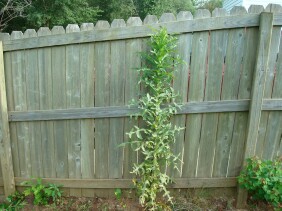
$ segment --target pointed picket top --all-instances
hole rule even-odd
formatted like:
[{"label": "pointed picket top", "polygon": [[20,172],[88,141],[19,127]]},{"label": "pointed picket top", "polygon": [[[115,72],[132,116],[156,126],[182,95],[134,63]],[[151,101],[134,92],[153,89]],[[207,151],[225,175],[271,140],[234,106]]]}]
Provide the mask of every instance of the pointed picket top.
[{"label": "pointed picket top", "polygon": [[125,23],[124,19],[114,19],[111,24],[111,28],[113,28],[126,27],[126,23]]},{"label": "pointed picket top", "polygon": [[66,28],[66,33],[79,32],[80,30],[79,26],[77,25],[79,24],[68,24]]},{"label": "pointed picket top", "polygon": [[95,28],[101,29],[105,29],[110,28],[110,25],[108,21],[100,20],[98,21],[97,22],[95,26]]},{"label": "pointed picket top", "polygon": [[245,7],[241,6],[236,6],[232,8],[230,12],[230,15],[240,15],[247,14],[247,11]]},{"label": "pointed picket top", "polygon": [[162,14],[159,20],[159,22],[163,23],[164,22],[169,22],[176,21],[176,18],[174,14],[172,13],[165,13],[163,14]]},{"label": "pointed picket top", "polygon": [[189,11],[180,11],[177,15],[177,20],[192,20],[193,18],[193,16],[191,12]]},{"label": "pointed picket top", "polygon": [[37,34],[35,30],[33,29],[27,29],[24,33],[24,38],[35,37],[37,37]]},{"label": "pointed picket top", "polygon": [[80,30],[83,31],[90,31],[95,29],[93,28],[95,28],[93,23],[82,23],[80,27]]},{"label": "pointed picket top", "polygon": [[158,19],[157,16],[153,15],[147,15],[144,20],[144,25],[147,25],[154,24],[158,23]]},{"label": "pointed picket top", "polygon": [[65,30],[63,26],[54,26],[51,31],[51,32],[53,35],[60,34],[64,34],[65,32]]},{"label": "pointed picket top", "polygon": [[10,34],[8,33],[0,33],[0,41],[10,40]]},{"label": "pointed picket top", "polygon": [[40,27],[37,33],[39,37],[40,36],[46,36],[51,35],[51,31],[50,30],[48,27]]},{"label": "pointed picket top", "polygon": [[211,14],[209,10],[205,9],[200,9],[196,11],[194,17],[194,19],[208,18],[211,17]]},{"label": "pointed picket top", "polygon": [[264,7],[261,5],[251,5],[248,10],[248,13],[255,14],[260,13],[264,11]]},{"label": "pointed picket top", "polygon": [[228,14],[228,13],[225,9],[221,8],[215,8],[212,12],[212,17],[218,17],[227,16]]},{"label": "pointed picket top", "polygon": [[11,39],[13,40],[18,39],[22,39],[23,38],[23,34],[22,31],[13,31],[11,34]]},{"label": "pointed picket top", "polygon": [[266,8],[265,9],[266,12],[278,13],[282,13],[282,6],[278,4],[268,4]]},{"label": "pointed picket top", "polygon": [[141,17],[130,17],[127,21],[127,26],[142,26],[142,24],[143,24],[141,19],[139,18]]}]

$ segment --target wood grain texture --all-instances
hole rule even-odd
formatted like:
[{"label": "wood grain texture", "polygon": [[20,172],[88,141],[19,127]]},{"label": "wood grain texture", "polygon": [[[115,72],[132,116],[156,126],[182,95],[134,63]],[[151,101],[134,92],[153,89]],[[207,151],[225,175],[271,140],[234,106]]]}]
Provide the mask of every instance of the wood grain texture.
[{"label": "wood grain texture", "polygon": [[[94,60],[94,56],[95,43],[88,43],[86,44],[80,44],[80,68],[81,100],[81,107],[94,107],[95,95],[94,85],[95,77]],[[94,128],[95,123],[93,119],[86,119],[81,121],[81,173],[83,179],[94,179],[94,145],[95,139]],[[81,31],[93,30],[95,26],[91,23],[83,23],[80,28]],[[89,190],[82,190],[82,196],[90,197],[94,197],[94,192]]]},{"label": "wood grain texture", "polygon": [[[108,106],[106,107],[89,107],[70,109],[56,109],[52,110],[32,111],[27,111],[23,112],[13,111],[9,112],[9,122],[34,121],[60,120],[79,119],[90,119],[94,118],[98,119],[120,117],[126,117],[138,112],[138,109],[134,106]],[[177,114],[191,114],[223,112],[249,111],[249,100],[227,100],[225,101],[216,101],[194,102],[190,102],[183,104]],[[281,101],[274,100],[272,101],[266,101],[265,109],[274,110],[281,110]]]},{"label": "wood grain texture", "polygon": [[[238,94],[240,78],[241,68],[241,64],[243,56],[244,43],[245,35],[245,30],[241,28],[239,29],[230,29],[228,32],[228,37],[225,64],[222,83],[221,100],[235,100],[238,98]],[[215,156],[213,170],[213,177],[223,177],[227,175],[229,156],[231,148],[231,144],[233,133],[235,117],[235,111],[230,113],[220,113],[218,123],[218,129],[216,141]],[[231,10],[230,15],[242,15],[247,13],[244,7],[235,7]]]},{"label": "wood grain texture", "polygon": [[[268,124],[266,129],[265,142],[263,148],[262,158],[267,159],[274,159],[282,154],[281,148],[282,146],[282,114],[281,110],[279,111],[271,111],[269,115]],[[277,105],[280,105],[280,109],[282,104],[281,100],[277,100],[282,98],[282,94],[281,93],[282,87],[281,83],[282,77],[282,38],[280,38],[280,44],[278,58],[276,65],[276,73],[274,83],[273,85],[272,100],[267,100],[271,102],[277,102],[275,107],[279,107]]]},{"label": "wood grain texture", "polygon": [[[279,46],[281,34],[281,26],[274,26],[272,30],[272,31],[269,60],[268,65],[268,70],[266,74],[266,78],[264,96],[262,96],[266,99],[270,99],[272,94],[273,87],[276,69],[276,65],[277,55],[279,50]],[[271,137],[266,137],[266,133],[268,125],[268,121],[270,125],[271,124],[273,123],[271,119],[269,119],[270,112],[262,112],[261,117],[259,128],[258,136],[256,145],[256,149],[255,154],[260,157],[262,157],[264,149],[264,147],[268,148],[266,151],[270,151],[268,150],[272,148],[268,146],[272,146],[276,144],[273,143],[274,139],[268,139]],[[277,13],[281,13],[282,11],[282,6],[280,5],[275,5],[269,4],[265,10],[267,12],[271,12],[275,14]],[[267,159],[271,159],[269,158],[264,158]],[[265,154],[269,154],[269,152],[268,153]]]},{"label": "wood grain texture", "polygon": [[[224,60],[226,51],[227,37],[227,30],[222,30],[218,31],[212,31],[210,34],[210,40],[207,69],[206,78],[204,101],[213,101],[220,100],[221,90],[221,84],[223,72]],[[197,169],[197,177],[203,178],[204,177],[212,177],[213,165],[215,153],[216,142],[216,138],[218,125],[218,120],[219,116],[216,112],[211,114],[203,114],[201,136],[200,141],[198,162]],[[227,12],[223,9],[215,9],[212,14],[213,17],[226,16]]]},{"label": "wood grain texture", "polygon": [[[17,111],[27,111],[26,94],[26,87],[25,56],[24,51],[16,51],[12,53],[12,77],[14,104],[14,109]],[[16,125],[16,133],[18,145],[18,149],[20,149],[18,152],[20,167],[20,175],[24,177],[28,177],[32,176],[31,173],[31,165],[30,144],[30,140],[28,134],[29,129],[28,124],[24,122]],[[22,32],[13,32],[11,35],[11,39],[22,39],[23,35]]]},{"label": "wood grain texture", "polygon": [[267,75],[269,58],[271,41],[272,31],[273,13],[262,13],[261,16],[259,33],[260,33],[258,44],[257,58],[253,80],[251,100],[250,106],[247,136],[246,145],[245,156],[243,157],[247,158],[255,155],[255,148],[257,140],[258,133],[253,131],[258,131],[260,121],[262,104],[265,86],[266,76]]},{"label": "wood grain texture", "polygon": [[[244,159],[251,157],[255,155],[255,151],[258,135],[261,113],[262,103],[264,94],[266,77],[268,69],[269,56],[271,43],[272,32],[273,14],[271,13],[261,13],[260,20],[259,35],[257,53],[252,85],[252,89],[250,107],[247,128],[246,144],[244,150]],[[245,196],[244,190],[239,189],[236,204],[238,208],[244,207],[247,200]]]},{"label": "wood grain texture", "polygon": [[[120,106],[124,105],[124,101],[125,95],[124,91],[125,79],[126,75],[125,74],[125,41],[121,40],[122,41],[112,41],[110,45],[111,45],[111,59],[110,64],[111,62],[110,83],[110,106]],[[122,178],[123,150],[123,148],[118,146],[123,143],[124,137],[124,118],[114,118],[110,120],[109,146],[109,178]],[[124,20],[120,19],[114,19],[111,25],[112,28],[121,28],[126,26]]]},{"label": "wood grain texture", "polygon": [[[10,82],[6,83],[6,87],[7,105],[8,111],[15,110],[14,107],[13,79],[12,72],[12,53],[7,51],[4,55],[4,60],[5,80]],[[11,123],[9,124],[10,128],[10,135],[12,154],[14,171],[14,175],[16,176],[20,176],[20,168],[18,150],[18,146],[16,129],[16,125],[15,123]],[[8,33],[0,33],[0,40],[7,40],[11,39],[11,38]]]},{"label": "wood grain texture", "polygon": [[[100,43],[96,43],[95,48],[95,58],[100,58],[95,60],[96,79],[95,84],[95,106],[109,106],[109,101],[110,101],[109,97],[110,85],[109,79],[110,69],[110,44],[106,42],[102,42]],[[99,119],[95,120],[95,178],[109,178],[108,165],[108,158],[109,136],[109,118]],[[107,21],[98,21],[95,27],[101,30],[107,28],[111,27]]]},{"label": "wood grain texture", "polygon": [[[22,49],[37,48],[42,47],[62,45],[79,43],[88,42],[96,42],[114,40],[148,37],[153,33],[152,29],[144,25],[145,26],[131,26],[126,28],[126,30],[121,29],[117,28],[103,29],[101,28],[96,30],[90,31],[86,31],[78,33],[72,33],[68,35],[54,35],[45,37],[41,37],[36,39],[25,39],[14,41],[6,41],[4,44],[4,51],[9,51]],[[187,20],[167,22],[152,24],[152,28],[158,28],[162,26],[167,28],[169,33],[175,33],[173,34],[183,33],[205,31],[222,29],[252,27],[259,25],[259,14],[246,14],[246,15],[223,17],[203,18],[199,18],[192,20]],[[281,24],[282,20],[281,15],[276,15],[274,24]],[[197,10],[196,13],[200,13]]]},{"label": "wood grain texture", "polygon": [[[52,73],[51,48],[42,48],[37,50],[38,66],[38,71],[39,71],[38,75],[39,79],[38,78],[39,88],[39,102],[40,110],[49,110],[53,108],[53,98],[52,93],[53,89],[52,80]],[[39,123],[41,128],[40,133],[41,133],[41,137],[42,151],[41,149],[42,157],[42,161],[43,173],[44,177],[56,177],[55,156],[54,133],[53,126],[53,122],[49,121],[49,122],[43,121]],[[46,27],[41,27],[38,31],[38,36],[47,36],[51,34],[51,31]]]},{"label": "wood grain texture", "polygon": [[[39,77],[38,66],[37,49],[31,49],[25,51],[24,56],[25,63],[26,85],[26,100],[27,110],[37,110],[40,108],[39,91],[40,93],[39,86]],[[28,134],[30,145],[30,151],[31,159],[30,163],[31,167],[31,177],[43,177],[42,152],[41,139],[40,124],[32,122],[28,122]],[[37,34],[35,30],[28,29],[24,33],[24,38],[36,38]]]},{"label": "wood grain texture", "polygon": [[[208,52],[208,48],[209,32],[196,32],[198,33],[193,33],[192,46],[191,68],[190,73],[190,82],[188,94],[188,102],[200,102],[204,100],[205,81],[206,69],[206,61]],[[188,116],[188,122],[186,122],[185,141],[184,149],[183,166],[183,177],[196,177],[197,164],[199,144],[201,134],[202,116],[201,114],[193,114]],[[211,13],[207,10],[198,10],[195,15],[194,19],[206,18],[210,17]]]},{"label": "wood grain texture", "polygon": [[[76,108],[81,106],[81,90],[80,69],[80,50],[79,45],[67,45],[66,48],[66,96],[67,108]],[[69,178],[81,178],[81,127],[80,120],[69,120],[65,123],[67,123],[67,128],[68,150],[68,168]],[[73,33],[81,31],[77,24],[69,24],[66,28],[66,33]],[[81,189],[70,189],[70,196],[77,196],[77,197],[81,196]]]},{"label": "wood grain texture", "polygon": [[[272,160],[272,159],[276,158],[278,149],[281,142],[281,133],[282,135],[281,124],[282,119],[281,116],[281,112],[262,112],[260,125],[259,130],[264,132],[262,136],[259,133],[258,140],[256,146],[256,154],[264,159]],[[273,99],[281,98],[281,95],[278,89],[281,89],[281,85],[279,85],[278,80],[281,84],[281,74],[278,73],[281,71],[281,53],[282,49],[281,38],[281,26],[274,26],[272,33],[270,51],[267,74],[266,78],[265,87],[264,98],[266,99],[275,98]],[[269,4],[265,10],[267,12],[271,12],[275,14],[282,13],[282,5],[273,5]]]},{"label": "wood grain texture", "polygon": [[[52,93],[53,109],[66,109],[66,95],[65,97],[66,89],[66,82],[65,78],[66,72],[66,50],[65,46],[60,46],[58,47],[54,47],[51,49],[52,71]],[[55,121],[53,126],[54,128],[54,135],[55,157],[54,162],[56,170],[56,178],[68,178],[68,146],[66,128],[66,123],[63,121]],[[65,30],[61,27],[54,27],[51,32],[53,34],[65,34]]]},{"label": "wood grain texture", "polygon": [[[182,34],[177,37],[178,41],[177,42],[177,46],[176,52],[179,56],[184,62],[177,66],[174,72],[173,87],[175,92],[178,96],[176,102],[180,104],[184,104],[187,102],[188,92],[188,82],[190,62],[190,58],[192,47],[192,39],[193,35],[190,33]],[[176,126],[184,129],[175,135],[175,143],[172,144],[171,149],[174,155],[179,155],[179,159],[183,162],[183,152],[185,140],[186,114],[181,115],[177,115],[172,118],[172,127]],[[178,170],[174,168],[174,166],[170,167],[168,172],[170,176],[174,178],[181,177],[182,171],[182,164],[179,160],[177,166]],[[193,19],[192,13],[183,11],[177,14],[177,20],[186,20]]]},{"label": "wood grain texture", "polygon": [[[140,87],[138,83],[139,79],[138,78],[138,74],[137,69],[141,67],[141,61],[140,54],[142,46],[142,39],[128,39],[125,44],[125,64],[126,62],[125,71],[125,84],[124,103],[129,104],[133,100],[138,101],[138,94],[140,91]],[[123,178],[132,178],[133,175],[130,173],[133,168],[133,164],[137,162],[137,152],[135,152],[132,146],[126,145],[124,148],[123,171]],[[138,121],[133,118],[126,117],[124,121],[124,141],[125,143],[129,141],[129,137],[125,134],[132,129],[134,125],[138,125]],[[137,17],[130,17],[127,22],[127,26],[137,26],[142,25],[142,20]]]},{"label": "wood grain texture", "polygon": [[[256,58],[256,54],[258,43],[258,28],[247,28],[245,36],[244,45],[242,65],[242,70],[240,76],[240,84],[238,94],[238,99],[250,99],[251,95],[252,79],[255,66]],[[235,114],[235,120],[229,158],[228,171],[227,176],[237,176],[240,172],[244,157],[244,149],[246,138],[247,127],[248,117],[248,113],[241,112]],[[263,6],[251,6],[248,11],[249,13],[253,13],[257,14],[263,11]]]},{"label": "wood grain texture", "polygon": [[15,189],[13,165],[11,148],[10,133],[8,119],[8,109],[7,105],[6,88],[5,74],[4,65],[3,46],[1,40],[0,42],[0,154],[1,164],[2,174],[4,186],[4,192],[6,197],[11,194],[14,193]]}]

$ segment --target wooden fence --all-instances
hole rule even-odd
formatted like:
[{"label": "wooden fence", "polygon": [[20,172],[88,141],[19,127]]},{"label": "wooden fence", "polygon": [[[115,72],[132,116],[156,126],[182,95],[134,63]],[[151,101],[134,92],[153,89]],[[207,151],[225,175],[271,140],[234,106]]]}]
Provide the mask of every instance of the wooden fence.
[{"label": "wooden fence", "polygon": [[255,155],[267,159],[282,155],[282,44],[281,40],[282,8],[277,5],[270,5],[265,9],[261,6],[251,6],[248,12],[242,7],[234,7],[229,15],[222,9],[216,9],[211,13],[206,10],[197,10],[193,18],[190,12],[180,12],[176,17],[172,14],[163,14],[159,20],[154,16],[147,16],[143,22],[138,17],[132,17],[126,22],[122,20],[114,20],[111,25],[105,21],[99,21],[95,24],[70,25],[65,29],[59,26],[52,29],[41,28],[37,31],[29,29],[24,33],[15,31],[10,34],[0,34],[1,46],[0,53],[0,141],[2,176],[1,185],[7,194],[22,186],[21,182],[33,178],[40,177],[47,181],[64,185],[67,194],[90,196],[102,194],[105,189],[132,187],[130,172],[134,163],[140,160],[137,154],[129,147],[119,149],[118,145],[129,140],[125,133],[139,121],[129,119],[130,114],[136,112],[136,108],[128,107],[129,101],[138,98],[142,92],[138,84],[138,75],[134,69],[143,66],[138,52],[149,50],[146,44],[153,28],[164,26],[178,37],[178,50],[181,57],[186,63],[179,67],[172,85],[179,94],[179,101],[184,106],[173,119],[173,123],[186,128],[177,137],[177,141],[172,147],[176,154],[180,153],[183,163],[179,164],[180,172],[167,168],[168,173],[176,179],[171,188],[224,187],[236,187],[236,177],[241,169],[244,158]]}]

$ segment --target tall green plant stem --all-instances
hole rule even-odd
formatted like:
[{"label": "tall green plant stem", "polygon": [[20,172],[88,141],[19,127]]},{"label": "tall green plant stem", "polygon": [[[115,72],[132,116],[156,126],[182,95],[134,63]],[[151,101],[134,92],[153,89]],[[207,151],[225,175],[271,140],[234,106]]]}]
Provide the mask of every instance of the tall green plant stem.
[{"label": "tall green plant stem", "polygon": [[136,175],[138,179],[135,183],[139,197],[140,204],[144,206],[149,210],[164,210],[164,205],[157,200],[157,194],[162,192],[164,197],[167,201],[172,203],[172,199],[167,188],[167,186],[171,180],[164,170],[163,166],[173,165],[177,169],[178,156],[172,153],[170,147],[175,141],[175,133],[180,131],[182,128],[172,126],[171,121],[171,117],[176,113],[178,106],[175,102],[176,96],[171,85],[173,78],[173,72],[180,61],[175,51],[176,47],[176,38],[167,34],[167,30],[163,28],[151,37],[149,44],[151,49],[149,53],[143,53],[142,56],[145,61],[146,66],[138,70],[140,75],[140,83],[145,87],[147,94],[139,99],[138,106],[141,112],[136,115],[141,117],[145,124],[143,128],[135,126],[128,134],[132,144],[136,146],[135,150],[140,152],[144,160],[134,166],[132,173]]}]

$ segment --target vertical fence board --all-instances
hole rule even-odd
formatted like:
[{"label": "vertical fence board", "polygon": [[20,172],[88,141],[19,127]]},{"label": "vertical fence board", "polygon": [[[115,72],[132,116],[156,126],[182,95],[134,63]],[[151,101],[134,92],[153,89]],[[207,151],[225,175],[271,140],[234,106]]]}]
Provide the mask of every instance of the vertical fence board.
[{"label": "vertical fence board", "polygon": [[[16,51],[12,53],[12,67],[13,83],[13,87],[15,111],[27,111],[26,96],[26,84],[25,61],[24,50],[19,50],[21,51]],[[31,176],[31,165],[30,144],[28,134],[28,123],[24,122],[16,123],[17,136],[19,152],[20,170],[20,175],[27,178]],[[22,32],[13,32],[11,35],[11,39],[22,39],[23,37]]]},{"label": "vertical fence board", "polygon": [[[265,159],[271,159],[275,158],[276,150],[279,146],[278,145],[280,141],[278,137],[279,133],[281,127],[280,122],[282,121],[276,121],[280,118],[279,112],[271,112],[266,111],[262,112],[258,138],[256,146],[256,155]],[[276,69],[277,76],[279,76],[279,61],[276,66],[277,55],[279,50],[279,46],[281,35],[281,26],[274,26],[273,28],[271,40],[270,53],[268,66],[269,68],[267,73],[265,87],[264,98],[268,99],[271,98],[281,98],[281,95],[277,94],[276,90],[277,86],[277,79],[279,82],[279,77],[275,80],[276,83],[274,87],[275,67]],[[282,13],[282,5],[275,5],[269,4],[265,10],[265,11],[274,13]],[[273,97],[272,94],[272,90],[275,90]],[[282,48],[280,48],[281,53]]]},{"label": "vertical fence board", "polygon": [[[110,42],[99,42],[101,43],[96,43],[95,48],[95,68],[96,72],[95,91],[95,107],[104,106],[109,106],[109,92],[110,86],[109,82],[110,66]],[[108,159],[109,137],[109,118],[105,118],[103,119],[96,119],[95,124],[95,177],[99,179],[102,178],[109,178],[108,165]],[[111,27],[107,21],[98,21],[95,27],[97,30],[101,29],[105,29]],[[101,196],[108,196],[107,192],[104,193],[102,192],[98,194]]]},{"label": "vertical fence board", "polygon": [[[251,157],[255,155],[255,148],[257,140],[260,121],[262,105],[265,86],[266,77],[268,69],[268,65],[270,49],[273,24],[273,13],[261,13],[260,18],[259,36],[257,53],[256,62],[253,78],[251,97],[250,107],[248,120],[246,144],[244,148],[244,159]],[[244,207],[247,200],[246,191],[239,188],[236,203],[238,208]]]},{"label": "vertical fence board", "polygon": [[[244,29],[230,29],[228,33],[228,39],[226,55],[224,73],[222,87],[221,100],[236,100],[238,96],[239,83],[240,77],[242,57],[243,57],[244,40],[245,36]],[[235,112],[230,113],[220,113],[219,115],[218,126],[217,139],[213,172],[213,177],[225,177],[227,173],[229,155],[234,126]],[[247,13],[244,7],[235,7],[231,11],[230,15],[242,15]]]},{"label": "vertical fence board", "polygon": [[[282,142],[282,112],[280,111],[271,111],[269,115],[268,124],[266,129],[265,142],[264,144],[262,158],[265,159],[274,159],[282,153],[281,151],[279,155],[279,146],[281,146]],[[282,37],[280,34],[280,45],[277,63],[276,66],[275,81],[274,81],[272,97],[273,99],[277,99],[282,98],[282,82],[281,84],[282,78]],[[275,31],[272,32],[275,33]]]},{"label": "vertical fence board", "polygon": [[[43,48],[38,50],[38,60],[39,82],[39,90],[40,110],[48,110],[52,109],[53,103],[52,89],[53,89],[52,77],[52,73],[51,48]],[[42,149],[41,151],[42,155],[43,173],[43,177],[47,177],[56,178],[55,159],[54,161],[55,155],[54,137],[53,128],[53,121],[44,121],[40,122],[41,129],[40,131],[41,135]],[[47,36],[51,34],[51,32],[48,27],[43,27],[38,30],[38,36]]]},{"label": "vertical fence board", "polygon": [[[190,81],[188,95],[188,102],[199,102],[204,100],[205,80],[207,55],[208,53],[208,48],[209,32],[196,32],[193,34],[192,45],[191,70],[190,71]],[[187,116],[187,117],[185,136],[184,154],[183,163],[184,161],[182,177],[196,177],[197,162],[198,154],[199,143],[201,134],[201,130],[202,114],[192,114]],[[196,19],[201,18],[205,18],[210,17],[210,12],[207,10],[198,10],[194,17]]]},{"label": "vertical fence board", "polygon": [[[66,90],[67,108],[76,108],[80,107],[81,103],[81,91],[80,68],[79,70],[80,65],[79,60],[80,62],[80,49],[78,44],[74,45],[70,45],[66,46]],[[80,125],[81,127],[80,120],[68,120],[67,123],[68,150],[68,160],[69,174],[69,178],[74,178],[78,179],[81,178],[81,139],[80,134],[81,132]],[[79,26],[75,24],[69,24],[66,29],[66,33],[80,32]],[[70,189],[70,196],[81,196],[81,189]]]},{"label": "vertical fence board", "polygon": [[[51,48],[52,54],[51,58],[52,62],[52,76],[53,82],[52,86],[53,109],[62,109],[66,108],[66,94],[65,96],[66,90],[66,46],[60,46]],[[66,130],[66,121],[55,121],[53,126],[54,128],[55,157],[56,177],[59,178],[69,178],[68,169],[68,142]],[[64,34],[65,32],[64,27],[56,26],[51,31],[52,34]],[[68,196],[68,191],[64,193]]]},{"label": "vertical fence board", "polygon": [[[184,62],[177,67],[174,73],[174,77],[173,86],[175,92],[178,96],[176,101],[180,104],[187,102],[188,90],[188,81],[190,62],[190,56],[192,45],[192,33],[188,33],[177,36],[178,40],[177,45],[178,46],[176,52]],[[183,162],[183,149],[185,141],[185,133],[186,115],[178,115],[172,118],[172,125],[174,126],[185,128],[175,135],[175,142],[172,146],[172,151],[175,155],[179,155],[179,159]],[[171,166],[168,172],[170,176],[175,177],[181,177],[182,169],[182,163],[178,161],[177,166],[178,170]],[[189,20],[193,19],[192,13],[182,11],[177,16],[177,20]]]},{"label": "vertical fence board", "polygon": [[[80,66],[81,100],[81,107],[94,107],[94,95],[95,97],[94,86],[95,75],[94,64],[94,43],[89,43],[85,44],[80,44]],[[90,179],[94,178],[94,119],[81,120],[81,171],[83,179]],[[94,29],[94,25],[90,23],[86,23],[81,25],[81,31],[86,31]],[[82,190],[82,195],[88,197],[94,197],[94,192],[90,190]]]},{"label": "vertical fence board", "polygon": [[[4,55],[4,65],[6,84],[6,91],[7,97],[8,111],[15,110],[14,103],[13,83],[12,68],[12,52],[5,52]],[[16,128],[16,123],[14,122],[15,123],[9,122],[10,128],[10,132],[11,144],[13,163],[14,171],[14,175],[17,177],[21,176],[20,175],[20,166],[19,161],[18,146]],[[4,41],[6,40],[10,40],[10,38],[9,34],[0,34],[0,39]]]},{"label": "vertical fence board", "polygon": [[[242,71],[240,75],[240,84],[239,88],[238,99],[250,99],[252,82],[253,73],[255,65],[256,57],[255,53],[257,48],[258,32],[258,28],[247,28],[246,31],[244,46],[244,51],[242,65]],[[248,117],[248,113],[244,112],[238,112],[235,116],[235,120],[232,140],[229,158],[228,172],[228,176],[238,176],[240,170],[242,165],[244,149],[246,137],[246,133]],[[256,6],[252,5],[249,9],[248,13],[259,13],[263,11],[263,6]]]},{"label": "vertical fence board", "polygon": [[[138,94],[140,90],[138,82],[138,73],[136,69],[141,67],[141,62],[140,55],[142,44],[142,39],[131,39],[126,41],[125,48],[125,56],[126,54],[125,61],[126,65],[125,68],[125,89],[124,100],[125,98],[124,104],[129,105],[131,100],[138,101]],[[137,154],[131,145],[126,145],[124,149],[124,161],[123,178],[132,178],[131,172],[133,168],[133,164],[137,162]],[[125,133],[129,132],[133,126],[138,124],[138,121],[133,118],[125,118],[124,129]],[[127,26],[138,26],[142,25],[141,19],[136,17],[130,17],[127,22]],[[125,134],[124,139],[125,143],[129,141],[129,137]]]},{"label": "vertical fence board", "polygon": [[4,188],[5,196],[12,194],[15,190],[14,176],[13,165],[11,149],[10,136],[8,117],[7,97],[6,96],[6,85],[5,78],[4,63],[3,48],[1,40],[0,43],[0,154],[2,173],[3,180],[4,184]]},{"label": "vertical fence board", "polygon": [[[208,60],[208,68],[206,81],[205,94],[205,101],[215,101],[220,100],[221,86],[222,73],[224,62],[224,58],[225,54],[227,37],[226,30],[222,30],[218,31],[212,31],[210,35],[210,46]],[[211,114],[203,114],[201,136],[199,149],[199,153],[197,171],[197,177],[212,177],[212,171],[214,158],[214,154],[216,143],[216,137],[218,122],[218,114],[215,113]],[[226,11],[222,9],[215,9],[212,14],[213,17],[224,16],[226,15]]]},{"label": "vertical fence board", "polygon": [[[37,53],[37,49],[30,49],[25,51],[25,61],[26,83],[26,92],[27,110],[39,110],[40,106],[39,97],[39,78]],[[41,140],[40,125],[36,122],[28,122],[28,135],[30,143],[31,163],[31,177],[42,177],[43,175],[42,159],[41,144]],[[37,37],[36,31],[31,29],[27,29],[24,34],[24,38],[28,38]]]},{"label": "vertical fence board", "polygon": [[[111,59],[110,88],[110,106],[120,106],[124,105],[124,91],[125,71],[124,73],[125,65],[125,41],[124,40],[120,41],[111,41]],[[109,149],[109,178],[122,178],[122,171],[123,151],[121,147],[118,146],[123,142],[124,136],[124,118],[111,118],[110,121],[110,126]],[[114,28],[121,27],[125,27],[125,22],[121,19],[115,19],[110,27]]]}]

